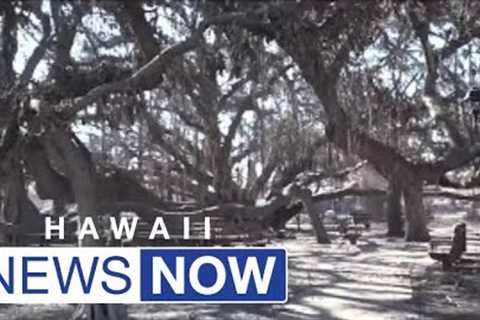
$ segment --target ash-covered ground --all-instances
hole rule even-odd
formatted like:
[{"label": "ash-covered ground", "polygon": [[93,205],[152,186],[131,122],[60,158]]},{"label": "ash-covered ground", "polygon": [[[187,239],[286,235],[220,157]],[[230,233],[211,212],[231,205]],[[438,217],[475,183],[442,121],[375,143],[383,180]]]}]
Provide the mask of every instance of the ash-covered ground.
[{"label": "ash-covered ground", "polygon": [[[439,263],[432,260],[428,254],[428,243],[407,243],[400,239],[385,238],[385,225],[381,223],[374,223],[369,231],[364,232],[357,245],[353,245],[341,239],[335,239],[331,245],[322,245],[316,244],[308,224],[303,224],[300,233],[292,224],[289,233],[294,236],[287,239],[273,241],[273,245],[285,246],[289,253],[289,302],[283,305],[198,305],[129,305],[130,318],[138,320],[219,319],[262,319],[320,319],[324,320],[335,319],[355,320],[416,319],[428,320],[447,319],[480,319],[480,273],[470,272],[444,272]],[[73,309],[71,305],[40,305],[36,306],[8,305],[0,305],[0,320],[55,319],[68,319]],[[437,208],[433,214],[435,218],[429,223],[433,235],[450,235],[454,224],[463,221],[468,223],[468,237],[480,237],[480,222],[462,208],[448,207],[441,209]]]}]

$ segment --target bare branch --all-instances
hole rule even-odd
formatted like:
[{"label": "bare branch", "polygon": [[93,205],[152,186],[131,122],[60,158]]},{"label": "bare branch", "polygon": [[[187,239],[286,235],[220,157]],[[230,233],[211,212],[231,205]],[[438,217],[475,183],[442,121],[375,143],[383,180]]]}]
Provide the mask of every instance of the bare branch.
[{"label": "bare branch", "polygon": [[407,11],[411,21],[414,30],[421,43],[423,50],[427,66],[427,77],[425,83],[425,95],[435,96],[437,95],[436,88],[435,88],[438,77],[438,63],[439,61],[437,53],[434,50],[429,40],[430,26],[428,20],[421,20],[417,11],[419,7],[411,7],[416,4],[413,4],[407,8]]},{"label": "bare branch", "polygon": [[34,72],[39,63],[44,56],[47,49],[51,42],[51,36],[52,28],[50,22],[50,17],[46,14],[42,12],[41,8],[43,1],[38,1],[30,3],[35,14],[41,21],[43,34],[42,38],[37,46],[28,60],[24,69],[19,79],[19,85],[22,86],[31,79]]},{"label": "bare branch", "polygon": [[209,27],[213,25],[220,25],[233,23],[238,19],[245,17],[245,13],[236,13],[232,14],[227,14],[215,17],[201,23],[197,29],[192,32],[192,35],[185,40],[164,49],[159,53],[149,62],[141,68],[129,78],[104,84],[93,89],[85,95],[74,100],[73,106],[65,111],[67,118],[71,118],[77,113],[107,94],[114,92],[122,91],[128,88],[128,90],[139,89],[147,90],[152,88],[162,81],[162,77],[168,64],[174,59],[194,49],[203,36],[203,32]]},{"label": "bare branch", "polygon": [[140,49],[145,60],[148,61],[152,59],[155,55],[158,49],[157,42],[154,36],[154,31],[151,25],[148,24],[145,18],[145,14],[142,8],[142,3],[137,1],[125,1],[124,4],[129,20],[131,26],[135,34],[138,45]]},{"label": "bare branch", "polygon": [[145,118],[154,143],[158,145],[175,159],[181,163],[184,169],[187,174],[193,177],[200,183],[207,185],[211,182],[212,178],[204,172],[193,165],[186,156],[181,153],[178,145],[174,145],[167,140],[168,133],[166,129],[159,125],[148,112],[144,111],[142,116]]}]

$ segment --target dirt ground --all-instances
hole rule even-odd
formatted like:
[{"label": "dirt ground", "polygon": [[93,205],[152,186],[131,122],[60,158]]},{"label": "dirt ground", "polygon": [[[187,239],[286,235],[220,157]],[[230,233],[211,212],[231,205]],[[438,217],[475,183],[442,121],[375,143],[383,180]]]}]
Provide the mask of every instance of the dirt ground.
[{"label": "dirt ground", "polygon": [[[385,238],[385,224],[374,223],[370,231],[366,232],[355,246],[341,240],[334,241],[331,245],[317,245],[309,229],[303,225],[303,231],[295,233],[295,239],[276,240],[273,244],[286,247],[289,253],[289,302],[283,305],[133,305],[128,308],[132,319],[142,320],[215,319],[260,319],[313,319],[317,320],[342,319],[368,320],[377,319],[414,319],[429,320],[480,319],[480,274],[449,273],[441,270],[441,266],[430,259],[428,255],[428,244],[406,243],[402,240]],[[55,319],[67,319],[73,307],[66,305],[42,305],[36,306],[0,305],[0,320]],[[435,218],[430,227],[434,235],[450,234],[453,225],[465,218],[465,212],[458,211],[453,215],[444,214]],[[469,231],[472,235],[480,231],[480,223],[469,222]]]}]

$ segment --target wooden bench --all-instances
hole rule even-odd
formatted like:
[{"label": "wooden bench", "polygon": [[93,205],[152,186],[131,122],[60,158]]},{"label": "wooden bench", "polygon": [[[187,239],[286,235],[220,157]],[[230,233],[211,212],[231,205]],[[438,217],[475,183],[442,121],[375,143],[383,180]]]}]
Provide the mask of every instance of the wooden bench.
[{"label": "wooden bench", "polygon": [[455,226],[453,237],[433,237],[430,242],[429,254],[431,258],[442,263],[442,268],[445,270],[457,270],[465,268],[472,269],[478,268],[480,271],[480,237],[476,236],[467,237],[466,226],[463,222]]},{"label": "wooden bench", "polygon": [[362,233],[362,229],[359,225],[355,224],[354,219],[351,215],[347,215],[335,215],[330,218],[333,218],[330,223],[326,223],[325,226],[327,232],[334,232],[339,234],[343,238],[348,240],[351,244],[355,244],[360,237]]},{"label": "wooden bench", "polygon": [[370,229],[371,221],[371,217],[369,213],[365,211],[361,210],[354,210],[350,212],[351,217],[352,216],[354,224],[357,225],[363,225],[367,230]]}]

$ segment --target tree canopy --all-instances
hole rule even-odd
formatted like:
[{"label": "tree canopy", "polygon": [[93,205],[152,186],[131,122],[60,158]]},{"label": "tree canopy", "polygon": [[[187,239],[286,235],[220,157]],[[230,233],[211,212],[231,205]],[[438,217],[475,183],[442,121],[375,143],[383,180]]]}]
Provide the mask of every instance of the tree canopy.
[{"label": "tree canopy", "polygon": [[[477,84],[480,65],[480,3],[473,1],[193,1],[136,1],[80,0],[11,1],[0,2],[0,103],[0,192],[2,222],[17,225],[25,233],[37,231],[39,210],[28,195],[34,191],[41,199],[54,201],[52,214],[65,215],[68,206],[76,203],[78,216],[133,211],[146,219],[174,211],[214,210],[220,216],[253,216],[262,228],[276,227],[302,209],[293,202],[300,199],[308,211],[315,193],[322,199],[346,194],[312,189],[326,181],[341,180],[365,161],[389,182],[389,231],[395,235],[403,234],[402,210],[406,218],[406,240],[425,240],[429,238],[422,197],[426,185],[461,189],[477,187],[480,180],[479,164],[480,146],[475,102],[463,100],[468,90]],[[311,213],[319,242],[328,241],[320,221]]]}]

